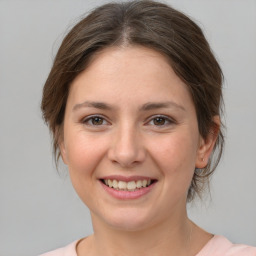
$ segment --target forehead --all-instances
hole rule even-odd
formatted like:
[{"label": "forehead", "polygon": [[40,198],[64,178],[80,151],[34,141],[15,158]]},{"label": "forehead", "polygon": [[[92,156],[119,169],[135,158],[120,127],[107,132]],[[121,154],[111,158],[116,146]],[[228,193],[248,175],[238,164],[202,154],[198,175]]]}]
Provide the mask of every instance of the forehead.
[{"label": "forehead", "polygon": [[[132,68],[138,69],[139,68],[143,69],[148,68],[155,69],[156,71],[163,68],[168,70],[168,72],[173,72],[170,62],[169,58],[157,51],[153,49],[146,47],[138,45],[129,45],[127,46],[118,46],[108,47],[101,50],[93,54],[91,58],[88,66],[85,71],[85,72],[89,71],[95,67],[105,69],[106,71],[110,68],[122,68],[124,65],[128,72]],[[139,64],[143,64],[144,65],[135,66]]]},{"label": "forehead", "polygon": [[115,47],[107,48],[95,54],[87,68],[77,76],[71,85],[70,96],[73,100],[78,101],[91,100],[95,100],[95,97],[103,101],[107,98],[110,99],[119,96],[119,99],[125,101],[130,98],[139,102],[146,100],[152,102],[157,100],[164,101],[172,100],[173,101],[187,101],[191,100],[187,87],[183,81],[175,74],[167,58],[155,50],[139,46],[130,46],[128,47]]}]

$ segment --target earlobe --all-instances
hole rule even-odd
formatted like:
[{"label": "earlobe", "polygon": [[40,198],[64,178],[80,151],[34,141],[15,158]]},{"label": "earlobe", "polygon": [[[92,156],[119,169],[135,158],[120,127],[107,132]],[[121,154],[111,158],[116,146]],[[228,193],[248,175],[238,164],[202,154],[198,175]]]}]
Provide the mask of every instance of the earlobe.
[{"label": "earlobe", "polygon": [[67,165],[67,158],[66,151],[64,143],[64,141],[63,141],[59,143],[59,148],[61,156],[63,162]]},{"label": "earlobe", "polygon": [[213,120],[213,124],[211,129],[209,132],[208,136],[205,138],[200,138],[199,146],[197,154],[196,165],[195,167],[201,169],[206,167],[208,163],[210,157],[218,137],[220,126],[220,120],[219,116],[214,116]]},{"label": "earlobe", "polygon": [[66,149],[64,141],[64,135],[63,126],[59,126],[57,127],[56,128],[55,133],[55,137],[57,141],[59,149],[60,155],[62,159],[62,160],[67,166],[67,156]]}]

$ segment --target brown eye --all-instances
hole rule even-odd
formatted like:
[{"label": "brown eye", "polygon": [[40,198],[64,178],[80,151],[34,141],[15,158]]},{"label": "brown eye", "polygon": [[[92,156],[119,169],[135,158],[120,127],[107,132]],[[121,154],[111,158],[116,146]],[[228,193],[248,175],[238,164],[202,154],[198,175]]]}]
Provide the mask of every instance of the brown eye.
[{"label": "brown eye", "polygon": [[82,121],[82,123],[88,126],[101,126],[106,125],[109,123],[105,120],[106,119],[100,116],[90,116],[88,117]]},{"label": "brown eye", "polygon": [[166,121],[166,119],[162,117],[157,117],[153,119],[153,121],[154,125],[161,126],[161,125],[165,125]]},{"label": "brown eye", "polygon": [[91,123],[94,125],[102,125],[104,120],[103,119],[103,118],[98,117],[94,117],[92,118],[91,119]]}]

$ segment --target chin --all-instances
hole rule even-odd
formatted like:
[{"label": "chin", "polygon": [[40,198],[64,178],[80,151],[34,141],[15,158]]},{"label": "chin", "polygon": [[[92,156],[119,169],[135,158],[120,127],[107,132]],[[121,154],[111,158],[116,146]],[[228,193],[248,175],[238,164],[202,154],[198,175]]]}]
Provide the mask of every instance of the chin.
[{"label": "chin", "polygon": [[147,228],[152,225],[153,225],[153,219],[152,213],[150,216],[144,212],[140,211],[140,210],[135,208],[131,209],[124,208],[124,209],[117,210],[113,212],[113,211],[108,214],[105,214],[102,220],[110,227],[117,230],[133,232],[134,231],[142,231],[142,230]]}]

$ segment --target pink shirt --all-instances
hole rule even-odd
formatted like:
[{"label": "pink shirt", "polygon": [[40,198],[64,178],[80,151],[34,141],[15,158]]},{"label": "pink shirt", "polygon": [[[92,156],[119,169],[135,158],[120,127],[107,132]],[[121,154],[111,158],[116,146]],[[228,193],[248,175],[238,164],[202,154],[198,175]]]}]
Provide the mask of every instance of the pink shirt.
[{"label": "pink shirt", "polygon": [[[228,240],[225,237],[221,236],[215,235],[202,249],[196,256],[256,256],[256,247],[253,247],[245,245],[237,244],[233,244]],[[41,256],[77,256],[76,249],[76,245],[79,241],[75,241],[67,246],[47,253],[40,255]]]}]

